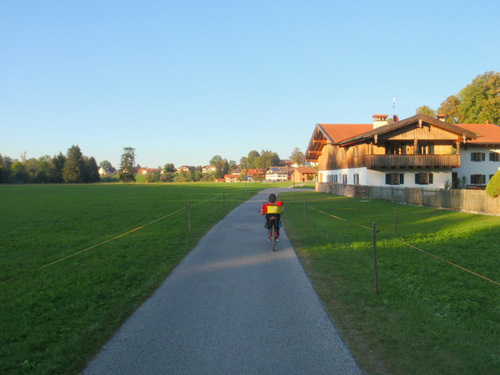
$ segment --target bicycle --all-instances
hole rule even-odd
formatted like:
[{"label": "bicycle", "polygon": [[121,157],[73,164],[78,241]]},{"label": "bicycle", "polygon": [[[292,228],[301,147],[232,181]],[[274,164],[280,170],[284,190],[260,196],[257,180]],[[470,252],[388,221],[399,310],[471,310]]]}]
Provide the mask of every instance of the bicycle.
[{"label": "bicycle", "polygon": [[271,244],[271,247],[272,251],[276,251],[276,246],[278,239],[278,234],[280,218],[279,215],[268,215],[269,232],[269,236],[268,237]]}]

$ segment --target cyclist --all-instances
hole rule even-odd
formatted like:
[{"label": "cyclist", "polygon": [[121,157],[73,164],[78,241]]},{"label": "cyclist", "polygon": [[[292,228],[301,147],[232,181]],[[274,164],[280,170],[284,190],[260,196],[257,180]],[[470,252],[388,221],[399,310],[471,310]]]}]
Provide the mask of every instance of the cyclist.
[{"label": "cyclist", "polygon": [[[276,238],[279,238],[279,229],[281,225],[280,218],[282,213],[284,209],[283,205],[284,205],[282,201],[277,201],[277,196],[273,193],[269,195],[268,200],[269,202],[262,205],[260,213],[266,217],[265,228],[269,230],[269,216],[273,216],[277,217],[279,223],[276,232]],[[272,209],[268,207],[273,206]]]}]

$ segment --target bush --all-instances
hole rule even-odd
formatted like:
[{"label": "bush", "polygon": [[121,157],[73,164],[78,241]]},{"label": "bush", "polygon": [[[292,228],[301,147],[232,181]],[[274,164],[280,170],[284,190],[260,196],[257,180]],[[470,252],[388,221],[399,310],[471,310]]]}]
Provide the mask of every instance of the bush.
[{"label": "bush", "polygon": [[486,188],[486,191],[488,195],[495,198],[495,197],[500,196],[500,170],[498,170],[490,180]]}]

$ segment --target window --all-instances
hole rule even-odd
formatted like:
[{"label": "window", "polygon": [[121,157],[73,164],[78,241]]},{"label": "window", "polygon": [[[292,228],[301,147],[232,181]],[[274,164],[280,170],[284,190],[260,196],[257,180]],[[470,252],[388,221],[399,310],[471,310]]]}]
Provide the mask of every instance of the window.
[{"label": "window", "polygon": [[486,161],[485,160],[485,153],[481,152],[475,152],[471,153],[471,161],[476,162]]},{"label": "window", "polygon": [[499,162],[500,160],[500,153],[498,152],[490,152],[489,155],[489,161],[494,161]]},{"label": "window", "polygon": [[333,177],[333,181],[334,183],[338,183],[338,176],[339,175],[335,174],[331,177]]},{"label": "window", "polygon": [[418,154],[434,155],[434,145],[430,144],[431,145],[419,145],[418,148]]},{"label": "window", "polygon": [[386,146],[386,154],[389,155],[405,155],[406,153],[406,145],[404,144],[390,144]]},{"label": "window", "polygon": [[354,174],[354,183],[355,185],[359,184],[359,174]]},{"label": "window", "polygon": [[433,184],[433,174],[431,173],[416,173],[415,176],[415,184],[417,184],[422,185]]},{"label": "window", "polygon": [[475,175],[471,175],[471,180],[470,178],[471,184],[474,184],[481,185],[486,183],[486,176],[484,175],[477,174]]},{"label": "window", "polygon": [[347,174],[343,174],[342,177],[342,182],[343,184],[347,184]]},{"label": "window", "polygon": [[400,185],[404,184],[404,174],[393,173],[390,173],[386,174],[386,184],[389,185]]}]

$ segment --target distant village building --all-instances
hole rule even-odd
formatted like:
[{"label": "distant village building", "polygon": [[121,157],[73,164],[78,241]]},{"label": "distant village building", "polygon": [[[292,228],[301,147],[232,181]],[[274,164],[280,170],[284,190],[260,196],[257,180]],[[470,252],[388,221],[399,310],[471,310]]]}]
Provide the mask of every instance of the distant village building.
[{"label": "distant village building", "polygon": [[296,182],[301,182],[312,181],[316,180],[317,174],[318,173],[316,169],[312,167],[297,167],[292,170],[291,179],[291,181]]},{"label": "distant village building", "polygon": [[289,168],[287,167],[269,167],[266,172],[266,181],[269,182],[285,182],[289,180],[289,172],[288,174]]}]

